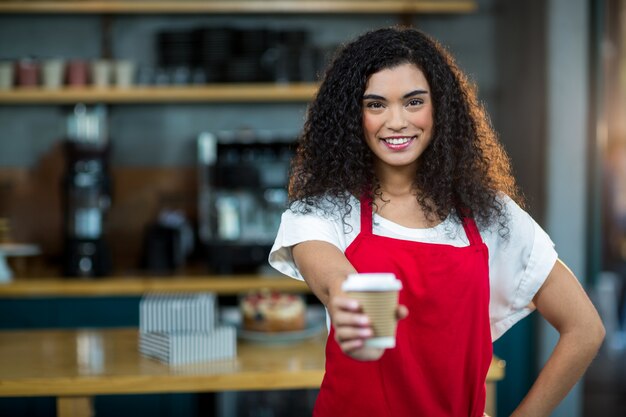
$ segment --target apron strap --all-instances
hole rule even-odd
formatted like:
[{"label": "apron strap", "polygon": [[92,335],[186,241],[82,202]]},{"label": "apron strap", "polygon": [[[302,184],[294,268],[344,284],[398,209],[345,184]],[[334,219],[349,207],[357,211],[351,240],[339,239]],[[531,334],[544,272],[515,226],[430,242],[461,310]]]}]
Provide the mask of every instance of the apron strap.
[{"label": "apron strap", "polygon": [[465,232],[468,237],[470,245],[475,245],[480,244],[483,242],[477,226],[473,218],[468,216],[464,216],[462,221]]},{"label": "apron strap", "polygon": [[360,233],[372,234],[372,210],[371,199],[367,197],[363,196],[360,200],[360,227],[361,225]]}]

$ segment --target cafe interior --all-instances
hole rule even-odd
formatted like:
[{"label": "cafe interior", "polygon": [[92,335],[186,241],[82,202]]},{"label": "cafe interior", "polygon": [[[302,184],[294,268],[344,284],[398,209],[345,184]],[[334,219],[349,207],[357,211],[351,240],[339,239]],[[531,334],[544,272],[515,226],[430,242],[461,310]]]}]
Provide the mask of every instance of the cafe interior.
[{"label": "cafe interior", "polygon": [[[230,0],[0,0],[0,416],[165,416],[286,417],[310,415],[324,372],[325,315],[323,307],[304,283],[279,275],[266,261],[286,204],[289,168],[310,100],[314,97],[321,75],[338,47],[368,29],[408,24],[427,32],[447,47],[473,83],[510,158],[529,213],[550,236],[560,256],[581,281],[602,317],[608,335],[584,378],[551,415],[555,417],[620,417],[626,415],[626,103],[626,0]],[[494,343],[494,357],[487,379],[487,414],[507,417],[527,392],[559,336],[536,312],[523,320]],[[245,330],[239,309],[246,294],[265,293],[293,295],[307,306],[305,328],[276,334]],[[190,315],[183,324],[172,318],[183,308]],[[210,330],[205,338],[195,337],[189,328]]]}]

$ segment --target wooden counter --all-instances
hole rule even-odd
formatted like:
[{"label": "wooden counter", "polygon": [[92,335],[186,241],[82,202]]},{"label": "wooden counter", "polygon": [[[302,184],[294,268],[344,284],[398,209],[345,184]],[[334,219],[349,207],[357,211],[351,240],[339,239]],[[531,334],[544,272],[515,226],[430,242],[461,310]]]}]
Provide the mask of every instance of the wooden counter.
[{"label": "wooden counter", "polygon": [[310,292],[308,286],[303,282],[283,276],[241,275],[226,276],[222,275],[213,276],[182,276],[160,277],[132,276],[108,277],[88,279],[43,277],[17,278],[7,283],[0,283],[0,298],[59,297],[94,296],[140,296],[147,292],[156,291],[196,292],[201,291],[213,292],[219,295],[234,295],[248,291],[266,288],[274,290],[289,292]]},{"label": "wooden counter", "polygon": [[[137,329],[96,329],[84,330],[0,331],[0,397],[57,396],[57,412],[58,417],[87,416],[92,413],[92,396],[106,394],[170,393],[179,392],[215,392],[231,390],[265,390],[319,388],[324,372],[324,349],[325,335],[293,345],[278,346],[244,343],[238,343],[238,355],[236,359],[179,366],[169,366],[139,355],[137,344],[138,338]],[[494,398],[495,381],[504,377],[504,362],[494,359],[487,378],[489,404]],[[488,413],[495,411],[488,407]]]},{"label": "wooden counter", "polygon": [[311,388],[319,386],[323,372],[324,357],[323,344],[326,335],[295,345],[273,346],[245,343],[239,343],[237,359],[178,366],[170,366],[139,355],[137,329],[119,329],[0,331],[0,396],[69,396],[125,393],[208,392],[212,391]]}]

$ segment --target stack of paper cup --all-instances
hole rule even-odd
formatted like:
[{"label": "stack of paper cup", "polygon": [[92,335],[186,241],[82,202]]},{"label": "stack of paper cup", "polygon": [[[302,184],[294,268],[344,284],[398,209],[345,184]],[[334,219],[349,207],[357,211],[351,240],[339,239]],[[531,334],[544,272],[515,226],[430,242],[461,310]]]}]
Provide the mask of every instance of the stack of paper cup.
[{"label": "stack of paper cup", "polygon": [[154,358],[171,365],[187,364],[193,362],[232,358],[236,356],[236,330],[234,326],[222,325],[217,324],[217,302],[216,295],[212,293],[155,293],[144,295],[140,301],[139,316],[140,329],[139,338],[139,350],[142,355]]},{"label": "stack of paper cup", "polygon": [[351,298],[358,300],[364,313],[369,317],[373,332],[373,336],[365,341],[365,347],[390,348],[395,347],[397,321],[396,312],[398,304],[398,294],[402,287],[401,281],[397,279],[393,273],[355,273],[348,276],[347,280],[343,282],[342,289]]}]

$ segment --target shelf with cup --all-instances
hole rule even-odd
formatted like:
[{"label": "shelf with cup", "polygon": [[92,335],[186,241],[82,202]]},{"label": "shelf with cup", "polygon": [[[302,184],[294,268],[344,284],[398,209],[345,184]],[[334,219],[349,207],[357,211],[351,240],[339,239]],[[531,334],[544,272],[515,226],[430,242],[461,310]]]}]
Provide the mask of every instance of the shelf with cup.
[{"label": "shelf with cup", "polygon": [[14,278],[11,282],[0,283],[0,298],[8,298],[75,297],[126,296],[140,296],[148,292],[198,292],[202,291],[213,292],[219,295],[234,295],[249,291],[266,289],[284,292],[299,293],[309,293],[310,289],[304,282],[279,275],[185,275],[163,276],[135,275],[102,277],[90,279],[63,278],[56,276],[20,278]]},{"label": "shelf with cup", "polygon": [[178,1],[168,0],[67,0],[63,1],[23,0],[5,0],[0,3],[0,13],[105,13],[109,14],[150,13],[175,13],[179,14],[192,13],[278,13],[282,14],[293,13],[361,13],[365,14],[382,13],[467,13],[477,10],[477,2],[473,0],[302,0],[185,0]]},{"label": "shelf with cup", "polygon": [[315,83],[293,83],[287,84],[265,83],[224,83],[220,84],[192,85],[188,86],[137,86],[125,88],[69,87],[53,90],[36,87],[18,87],[10,90],[0,91],[0,104],[64,104],[80,102],[85,103],[108,103],[113,104],[136,103],[195,102],[299,102],[308,101],[314,97],[319,85]]}]

